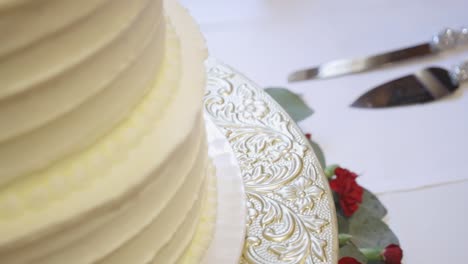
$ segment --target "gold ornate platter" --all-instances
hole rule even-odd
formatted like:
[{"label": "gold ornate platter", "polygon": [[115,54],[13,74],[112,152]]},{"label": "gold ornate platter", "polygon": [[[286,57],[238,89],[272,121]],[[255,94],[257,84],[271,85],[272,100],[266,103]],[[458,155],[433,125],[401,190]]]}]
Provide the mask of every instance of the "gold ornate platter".
[{"label": "gold ornate platter", "polygon": [[266,93],[245,77],[231,68],[210,58],[207,62],[208,86],[204,101],[205,112],[219,128],[229,142],[239,163],[244,183],[247,199],[247,226],[244,248],[240,263],[265,264],[279,263],[284,264],[333,264],[337,262],[338,249],[337,226],[333,199],[326,179],[312,148],[299,128],[283,109]]}]

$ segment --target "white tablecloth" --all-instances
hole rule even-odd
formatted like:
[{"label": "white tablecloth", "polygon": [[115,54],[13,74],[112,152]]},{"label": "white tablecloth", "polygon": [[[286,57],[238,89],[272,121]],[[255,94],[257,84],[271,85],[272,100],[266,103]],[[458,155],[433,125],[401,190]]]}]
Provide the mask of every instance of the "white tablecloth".
[{"label": "white tablecloth", "polygon": [[462,224],[468,220],[468,173],[464,166],[468,163],[468,85],[463,86],[456,94],[445,100],[431,104],[385,110],[371,111],[348,108],[349,104],[360,95],[374,86],[429,65],[452,66],[468,58],[468,49],[451,52],[439,57],[424,59],[388,69],[330,80],[312,81],[295,84],[286,84],[287,74],[297,69],[333,59],[360,56],[393,49],[423,42],[445,27],[457,28],[468,25],[468,0],[432,1],[424,0],[404,1],[360,0],[350,1],[280,0],[182,0],[200,23],[207,40],[211,55],[231,65],[262,86],[282,86],[302,94],[304,99],[315,111],[314,115],[299,124],[305,131],[312,133],[313,138],[323,147],[329,164],[338,163],[360,173],[359,183],[380,195],[390,211],[389,223],[398,235],[405,250],[407,263],[465,263],[468,258],[467,243],[463,241],[468,234],[468,228]]}]

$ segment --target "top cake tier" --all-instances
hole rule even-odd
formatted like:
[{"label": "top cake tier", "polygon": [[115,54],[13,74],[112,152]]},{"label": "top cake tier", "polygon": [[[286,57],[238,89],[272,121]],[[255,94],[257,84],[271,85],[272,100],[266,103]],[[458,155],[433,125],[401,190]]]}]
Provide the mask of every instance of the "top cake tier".
[{"label": "top cake tier", "polygon": [[162,61],[164,46],[164,20],[162,0],[89,0],[85,1],[65,0],[0,0],[0,34],[2,38],[0,45],[0,169],[0,186],[22,176],[45,168],[60,158],[71,155],[89,146],[121,122],[143,97],[154,82]]}]

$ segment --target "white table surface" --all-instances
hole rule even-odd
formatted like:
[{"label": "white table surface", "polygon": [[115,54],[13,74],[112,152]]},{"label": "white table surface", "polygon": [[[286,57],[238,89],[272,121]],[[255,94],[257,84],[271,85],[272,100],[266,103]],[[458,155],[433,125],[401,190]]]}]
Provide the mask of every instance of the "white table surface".
[{"label": "white table surface", "polygon": [[305,100],[315,111],[314,115],[300,123],[304,131],[312,133],[313,138],[322,146],[329,164],[338,163],[360,173],[359,183],[379,194],[389,210],[389,223],[400,239],[405,252],[406,263],[467,263],[468,256],[467,227],[464,223],[468,221],[468,172],[465,166],[468,162],[468,85],[464,85],[456,94],[445,100],[431,104],[377,111],[351,109],[347,106],[355,99],[370,88],[387,80],[398,77],[429,65],[452,66],[468,57],[468,48],[430,59],[425,59],[388,69],[336,79],[287,84],[286,80],[288,73],[297,69],[333,59],[360,56],[393,49],[429,40],[432,35],[445,27],[457,28],[468,24],[468,0],[435,1],[431,0],[402,1],[364,0],[345,1],[291,0],[182,0],[200,24],[212,56],[231,65],[262,86],[277,86],[286,87],[302,95]]}]

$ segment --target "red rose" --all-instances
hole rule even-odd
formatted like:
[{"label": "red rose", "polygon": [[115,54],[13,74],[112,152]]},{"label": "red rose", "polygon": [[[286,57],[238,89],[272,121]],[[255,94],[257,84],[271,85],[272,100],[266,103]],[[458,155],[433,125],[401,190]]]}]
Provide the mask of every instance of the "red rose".
[{"label": "red rose", "polygon": [[382,254],[384,259],[385,264],[401,264],[401,262],[403,255],[402,249],[397,245],[393,244],[391,244],[385,248]]},{"label": "red rose", "polygon": [[361,264],[360,262],[355,259],[351,257],[344,257],[339,260],[338,264]]},{"label": "red rose", "polygon": [[362,201],[363,190],[361,186],[358,185],[356,181],[357,175],[351,171],[337,167],[334,172],[337,177],[330,181],[330,185],[331,189],[337,193],[339,200],[340,207],[343,211],[344,215],[348,217],[352,216],[354,212],[358,210],[359,205]]}]

